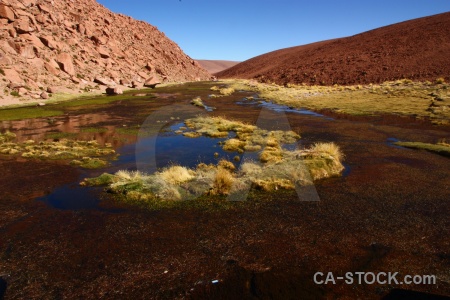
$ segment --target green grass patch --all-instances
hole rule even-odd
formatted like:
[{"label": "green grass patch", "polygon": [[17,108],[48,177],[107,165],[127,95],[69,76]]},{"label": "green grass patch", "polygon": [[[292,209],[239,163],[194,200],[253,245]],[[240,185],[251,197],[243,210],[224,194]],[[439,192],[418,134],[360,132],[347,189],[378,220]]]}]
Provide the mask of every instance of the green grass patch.
[{"label": "green grass patch", "polygon": [[413,149],[418,149],[436,153],[445,156],[450,157],[450,144],[442,143],[433,144],[429,143],[413,142],[396,142],[395,145]]},{"label": "green grass patch", "polygon": [[64,112],[60,110],[56,110],[39,107],[21,107],[23,108],[3,109],[0,110],[0,121],[20,120],[25,119],[41,118],[48,117],[52,117],[62,115]]}]

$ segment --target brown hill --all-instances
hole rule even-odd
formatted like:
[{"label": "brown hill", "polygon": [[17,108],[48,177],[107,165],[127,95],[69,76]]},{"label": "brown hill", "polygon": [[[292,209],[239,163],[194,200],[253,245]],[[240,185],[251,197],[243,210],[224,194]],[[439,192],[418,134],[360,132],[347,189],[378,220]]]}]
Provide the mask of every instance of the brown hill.
[{"label": "brown hill", "polygon": [[135,86],[139,86],[153,77],[153,82],[162,81],[189,81],[210,79],[210,74],[189,57],[174,43],[155,27],[145,22],[135,20],[125,15],[113,13],[93,0],[61,0],[57,1],[43,0],[1,0],[0,7],[0,103],[13,91],[26,96],[38,98],[41,92],[49,87],[59,87],[75,91],[97,85],[114,85],[120,82],[127,86],[134,81]]},{"label": "brown hill", "polygon": [[210,73],[213,74],[227,69],[236,65],[241,62],[234,61],[220,60],[197,60],[198,63],[205,69]]},{"label": "brown hill", "polygon": [[341,85],[376,83],[392,80],[407,78],[415,80],[435,80],[438,76],[450,80],[450,12],[412,20],[380,28],[352,36],[274,51],[248,60],[215,75],[221,78],[254,78],[264,82],[275,82],[279,84],[293,83],[320,84],[328,85],[337,84]]}]

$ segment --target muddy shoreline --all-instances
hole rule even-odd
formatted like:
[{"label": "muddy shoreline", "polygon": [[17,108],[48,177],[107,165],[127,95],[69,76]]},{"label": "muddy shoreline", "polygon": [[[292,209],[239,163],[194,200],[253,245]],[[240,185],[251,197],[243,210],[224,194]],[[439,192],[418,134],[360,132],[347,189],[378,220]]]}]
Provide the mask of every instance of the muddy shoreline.
[{"label": "muddy shoreline", "polygon": [[[323,111],[334,120],[312,116],[288,114],[291,129],[300,131],[304,146],[319,141],[334,141],[341,147],[346,156],[345,164],[349,169],[346,176],[318,181],[316,186],[321,202],[300,202],[295,192],[253,193],[249,204],[221,211],[194,208],[151,211],[118,204],[106,193],[102,195],[102,206],[121,209],[113,212],[94,210],[63,210],[50,207],[34,199],[52,191],[57,187],[77,180],[80,174],[75,167],[36,161],[21,162],[0,158],[0,188],[2,216],[0,220],[0,273],[8,274],[5,299],[37,298],[50,299],[69,298],[151,298],[226,299],[237,297],[244,299],[282,299],[353,298],[380,299],[396,288],[450,296],[450,286],[448,272],[450,243],[448,239],[450,204],[449,159],[432,153],[394,147],[388,142],[389,138],[429,142],[449,136],[450,128],[398,117],[378,119],[374,117],[341,118]],[[258,108],[244,108],[234,104],[242,95],[211,99],[204,97],[210,92],[201,84],[194,84],[180,96],[152,100],[140,115],[140,106],[125,102],[95,109],[89,112],[107,111],[111,119],[97,121],[101,125],[130,126],[145,119],[145,114],[163,105],[190,101],[194,96],[201,95],[206,105],[218,108],[210,115],[219,115],[254,123],[259,115]],[[438,276],[438,285],[314,285],[313,276],[317,271],[341,274],[348,272],[398,272],[402,274],[432,274]],[[113,138],[105,133],[91,135],[108,141]],[[163,91],[169,93],[180,92],[176,87],[168,87]],[[127,142],[116,141],[116,147],[133,142],[132,136]]]}]

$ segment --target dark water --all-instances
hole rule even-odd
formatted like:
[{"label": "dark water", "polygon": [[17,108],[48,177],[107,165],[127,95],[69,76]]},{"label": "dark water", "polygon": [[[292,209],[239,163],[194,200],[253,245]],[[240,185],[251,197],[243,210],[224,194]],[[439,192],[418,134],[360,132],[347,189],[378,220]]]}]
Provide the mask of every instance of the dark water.
[{"label": "dark water", "polygon": [[[170,131],[139,139],[137,143],[130,144],[122,147],[116,150],[119,155],[118,159],[111,162],[110,166],[97,170],[89,170],[83,171],[78,182],[65,185],[57,188],[51,194],[37,199],[38,201],[42,201],[50,206],[58,209],[69,210],[92,209],[115,212],[117,210],[106,209],[101,207],[101,193],[103,193],[104,187],[85,187],[78,185],[84,178],[97,176],[105,172],[110,173],[114,173],[120,170],[138,170],[136,162],[138,154],[140,160],[144,160],[146,156],[139,155],[139,151],[143,151],[149,156],[154,155],[156,166],[149,166],[146,168],[145,162],[140,165],[139,171],[150,173],[155,170],[160,169],[173,164],[177,164],[192,168],[196,167],[199,163],[216,164],[222,158],[232,161],[235,156],[243,157],[241,153],[224,151],[218,143],[227,138],[210,138],[206,137],[190,138],[175,134],[173,131],[184,125],[184,123],[178,123],[170,126]],[[156,139],[156,149],[152,151],[151,149]]]},{"label": "dark water", "polygon": [[249,99],[244,97],[241,101],[236,102],[236,104],[246,106],[254,106],[267,109],[274,112],[281,113],[291,113],[303,115],[313,116],[323,118],[329,120],[334,120],[333,118],[305,109],[299,109],[287,106],[274,103],[258,98]]},{"label": "dark water", "polygon": [[[78,185],[84,178],[98,176],[103,173],[114,173],[120,170],[137,170],[147,173],[151,173],[173,164],[179,164],[193,169],[200,163],[217,164],[219,160],[224,158],[234,163],[237,168],[244,160],[258,160],[258,152],[248,152],[244,155],[240,153],[224,151],[219,143],[227,138],[211,138],[207,137],[189,138],[174,132],[186,124],[179,121],[172,121],[160,131],[140,138],[136,142],[132,141],[121,145],[115,150],[119,155],[117,160],[111,161],[109,166],[98,170],[83,170],[78,182],[59,187],[47,196],[41,197],[37,200],[44,202],[50,206],[58,209],[71,210],[91,209],[114,212],[114,209],[106,209],[101,206],[101,195],[104,191],[104,187],[85,187]],[[236,103],[240,105],[245,105],[264,108],[277,114],[291,113],[330,119],[320,114],[305,109],[294,109],[284,106],[260,100],[243,100]],[[287,150],[294,150],[301,146],[301,142],[282,146]],[[234,160],[235,156],[240,158],[239,163]],[[213,107],[207,107],[206,111],[211,111]],[[228,137],[233,137],[235,133],[231,132]],[[351,168],[346,168],[347,174]]]}]

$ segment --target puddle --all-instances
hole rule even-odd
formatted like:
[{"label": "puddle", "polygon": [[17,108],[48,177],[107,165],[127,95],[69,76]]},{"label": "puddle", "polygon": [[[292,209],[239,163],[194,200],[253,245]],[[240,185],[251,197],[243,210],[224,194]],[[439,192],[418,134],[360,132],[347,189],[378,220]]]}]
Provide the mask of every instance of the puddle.
[{"label": "puddle", "polygon": [[391,137],[386,140],[386,144],[391,147],[395,148],[409,150],[413,150],[409,148],[396,145],[395,144],[396,142],[400,142],[400,140],[396,138]]},{"label": "puddle", "polygon": [[343,178],[348,177],[351,172],[352,167],[344,162],[343,163],[344,169],[342,173],[342,176]]}]

